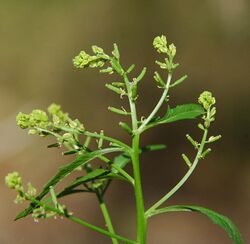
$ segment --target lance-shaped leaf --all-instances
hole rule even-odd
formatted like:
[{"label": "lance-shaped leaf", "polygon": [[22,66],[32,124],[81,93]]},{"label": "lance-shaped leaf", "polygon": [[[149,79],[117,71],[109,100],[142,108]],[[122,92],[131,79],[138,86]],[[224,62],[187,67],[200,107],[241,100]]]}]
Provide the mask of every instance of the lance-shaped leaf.
[{"label": "lance-shaped leaf", "polygon": [[198,212],[207,216],[212,222],[221,227],[226,231],[229,237],[233,240],[234,244],[243,244],[243,240],[242,240],[240,232],[230,219],[212,210],[202,207],[198,206],[184,205],[174,205],[176,206],[171,206],[153,211],[152,213],[147,216],[150,217],[154,215],[168,212],[185,211],[191,211]]},{"label": "lance-shaped leaf", "polygon": [[[84,165],[88,163],[90,161],[98,157],[98,156],[117,151],[121,151],[121,148],[108,148],[106,149],[98,150],[93,152],[87,153],[84,154],[80,156],[74,161],[68,164],[61,167],[54,177],[52,177],[44,187],[42,191],[35,199],[39,201],[49,192],[50,186],[54,186],[59,182],[65,178],[67,176],[73,171],[79,167]],[[29,207],[20,213],[19,213],[15,219],[16,220],[17,220],[26,216],[30,214],[36,206],[35,204],[31,204]]]},{"label": "lance-shaped leaf", "polygon": [[86,175],[77,178],[72,182],[62,191],[57,195],[58,198],[71,194],[71,192],[74,193],[74,188],[78,187],[78,186],[88,182],[92,181],[105,174],[107,174],[110,172],[104,169],[97,169],[91,172]]},{"label": "lance-shaped leaf", "polygon": [[[109,170],[101,169],[95,169],[95,170],[91,172],[86,175],[77,178],[73,181],[62,191],[58,194],[57,195],[58,198],[64,197],[64,196],[78,192],[78,191],[83,192],[84,192],[84,190],[78,189],[74,189],[77,187],[83,184],[94,180],[103,179],[112,179],[127,180],[127,179],[120,175],[115,173],[113,173]],[[90,192],[87,190],[85,190],[85,192]]]},{"label": "lance-shaped leaf", "polygon": [[204,114],[205,111],[204,111],[203,107],[198,104],[182,104],[184,105],[179,105],[173,108],[169,108],[166,113],[163,117],[159,117],[159,116],[153,118],[146,127],[145,130],[149,128],[153,127],[159,124],[162,124],[169,123],[181,120],[185,120],[194,119],[203,114]]},{"label": "lance-shaped leaf", "polygon": [[169,108],[166,113],[165,116],[158,120],[158,123],[168,123],[180,120],[194,119],[199,116],[205,113],[204,109],[198,104],[185,104],[183,105],[179,105],[174,108]]}]

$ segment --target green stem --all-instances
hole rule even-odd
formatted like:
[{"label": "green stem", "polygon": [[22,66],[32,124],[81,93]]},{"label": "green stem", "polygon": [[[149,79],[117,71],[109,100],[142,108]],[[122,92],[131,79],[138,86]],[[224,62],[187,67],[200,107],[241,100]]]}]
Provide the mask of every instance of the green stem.
[{"label": "green stem", "polygon": [[202,152],[204,147],[206,143],[207,136],[208,130],[206,129],[205,128],[204,132],[200,146],[192,165],[187,172],[179,182],[165,195],[151,207],[145,212],[146,217],[150,216],[153,211],[154,211],[170,198],[170,197],[178,191],[188,179],[191,175],[195,169],[201,157]]},{"label": "green stem", "polygon": [[72,216],[67,216],[67,220],[68,219],[83,226],[100,233],[104,235],[108,236],[112,238],[116,238],[118,240],[126,242],[124,243],[132,244],[136,244],[136,242],[123,237],[119,235],[110,233],[110,232],[105,230],[101,228],[91,224],[76,217]]},{"label": "green stem", "polygon": [[87,136],[95,138],[100,138],[115,144],[118,145],[123,148],[126,149],[126,152],[130,152],[131,150],[131,148],[129,146],[122,142],[116,139],[106,136],[95,133],[90,132],[86,131],[83,133]]},{"label": "green stem", "polygon": [[125,178],[130,182],[128,183],[132,183],[130,184],[134,185],[134,181],[133,177],[132,177],[124,170],[118,166],[114,164],[111,164],[111,166],[115,169]]},{"label": "green stem", "polygon": [[134,101],[130,84],[129,80],[126,74],[124,74],[124,80],[127,88],[130,107],[132,124],[133,133],[134,133],[132,141],[132,149],[131,156],[133,169],[134,179],[134,187],[136,204],[137,220],[137,242],[140,244],[145,244],[146,240],[146,220],[144,212],[144,202],[142,189],[140,172],[139,155],[140,154],[139,147],[140,134],[137,133],[138,127],[137,115],[135,102]]},{"label": "green stem", "polygon": [[116,165],[110,160],[106,157],[102,155],[98,157],[100,158],[98,159],[100,159],[104,162],[110,164],[112,168],[116,169],[119,173],[123,176],[133,185],[134,185],[134,181],[133,177],[132,177],[124,170],[120,167]]},{"label": "green stem", "polygon": [[169,90],[170,84],[172,78],[172,74],[170,73],[169,72],[165,88],[157,104],[154,109],[153,109],[151,113],[147,118],[147,120],[146,118],[138,129],[138,133],[142,133],[145,128],[147,125],[153,118],[159,110],[160,109],[162,105],[165,100]]},{"label": "green stem", "polygon": [[[97,197],[99,202],[99,205],[103,215],[106,225],[107,228],[110,233],[115,234],[115,233],[112,223],[109,213],[103,198],[102,194],[98,192],[96,192]],[[118,242],[116,238],[112,238],[111,236],[112,242],[114,244],[118,244]]]},{"label": "green stem", "polygon": [[61,212],[60,210],[45,204],[44,203],[39,201],[34,198],[29,198],[29,200],[38,205],[45,208],[45,209],[56,213],[61,216],[62,216],[72,221],[90,229],[104,235],[111,237],[129,244],[138,244],[137,242],[133,241],[119,235],[111,233],[108,231],[104,229],[89,223],[72,215],[66,214],[65,212]]},{"label": "green stem", "polygon": [[133,169],[135,184],[134,188],[135,192],[136,203],[137,217],[137,242],[141,244],[144,244],[146,241],[146,221],[144,213],[144,202],[142,190],[139,160],[139,135],[135,135],[133,138],[132,145],[133,149],[132,160]]}]

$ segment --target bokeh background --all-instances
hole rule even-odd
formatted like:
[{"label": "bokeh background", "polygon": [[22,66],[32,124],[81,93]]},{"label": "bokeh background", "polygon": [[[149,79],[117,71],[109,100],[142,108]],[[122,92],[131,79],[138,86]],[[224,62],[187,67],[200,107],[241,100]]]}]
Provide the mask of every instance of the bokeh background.
[{"label": "bokeh background", "polygon": [[[0,5],[0,132],[1,137],[0,152],[0,244],[33,244],[58,243],[63,244],[98,243],[110,243],[109,239],[68,221],[58,220],[45,220],[35,224],[30,217],[17,222],[12,221],[16,214],[24,207],[13,204],[14,193],[4,186],[4,177],[9,171],[17,170],[22,174],[25,182],[31,181],[38,189],[49,179],[60,165],[70,161],[71,157],[62,157],[61,151],[45,148],[49,140],[30,136],[15,126],[15,115],[20,111],[29,112],[34,108],[46,109],[51,102],[58,102],[71,116],[80,118],[89,130],[96,130],[104,129],[106,134],[118,137],[128,142],[128,137],[118,128],[119,117],[106,111],[108,105],[116,106],[120,104],[119,98],[103,87],[106,82],[116,78],[100,74],[95,70],[75,70],[72,65],[72,58],[82,49],[90,50],[92,43],[111,51],[113,42],[119,43],[123,65],[137,64],[136,74],[143,66],[147,66],[149,71],[141,84],[138,104],[141,115],[147,115],[156,102],[161,90],[156,88],[152,78],[153,71],[157,68],[154,61],[158,56],[152,48],[152,40],[155,35],[166,34],[169,41],[176,43],[178,55],[176,59],[181,65],[176,73],[176,77],[186,73],[190,77],[183,85],[172,90],[170,104],[175,105],[179,103],[195,102],[198,96],[204,89],[213,91],[217,99],[217,118],[210,133],[223,135],[223,139],[213,146],[213,151],[206,160],[202,161],[194,175],[182,189],[170,200],[169,204],[192,204],[206,206],[230,217],[239,228],[246,243],[250,243],[250,162],[249,158],[250,140],[249,78],[250,38],[250,0],[237,0],[141,1],[118,1],[110,0],[102,1],[56,0],[33,1],[1,0]],[[179,155],[184,152],[192,154],[192,149],[185,139],[186,132],[199,137],[199,131],[194,121],[171,124],[154,129],[144,135],[142,143],[166,143],[168,148],[164,151],[150,153],[142,157],[141,165],[146,207],[148,207],[174,185],[187,170]],[[207,218],[194,213],[176,213],[154,217],[149,223],[148,244],[209,244],[213,243],[226,244],[232,242],[221,229],[210,222]],[[135,233],[135,219],[134,198],[130,187],[122,182],[114,182],[108,192],[106,200],[118,232],[132,238]],[[75,214],[93,223],[104,226],[96,200],[93,195],[80,195],[66,198],[64,201]]]}]

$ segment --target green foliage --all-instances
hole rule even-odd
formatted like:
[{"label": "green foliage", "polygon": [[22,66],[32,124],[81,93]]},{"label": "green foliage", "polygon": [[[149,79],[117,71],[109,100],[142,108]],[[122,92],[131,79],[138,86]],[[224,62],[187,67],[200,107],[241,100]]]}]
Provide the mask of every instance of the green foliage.
[{"label": "green foliage", "polygon": [[[73,119],[61,109],[61,105],[51,104],[48,108],[48,112],[36,109],[29,114],[19,113],[16,118],[18,126],[23,129],[28,129],[28,133],[43,136],[52,136],[56,141],[47,148],[62,147],[66,148],[62,155],[71,155],[75,158],[72,162],[62,166],[57,171],[47,182],[39,194],[30,182],[25,192],[21,177],[17,171],[6,175],[5,182],[8,187],[17,191],[16,203],[29,202],[29,206],[17,215],[16,220],[30,215],[36,220],[60,216],[105,235],[110,237],[113,244],[118,244],[118,240],[127,243],[146,244],[147,219],[157,214],[172,211],[196,211],[205,215],[227,232],[236,244],[242,244],[239,232],[229,219],[210,210],[201,207],[191,206],[175,206],[164,208],[159,208],[185,184],[201,160],[205,158],[212,149],[206,146],[219,140],[221,135],[208,137],[208,130],[215,118],[216,110],[215,105],[216,101],[211,92],[205,91],[198,98],[198,104],[191,103],[179,105],[171,109],[169,102],[170,90],[181,84],[187,79],[187,74],[173,81],[174,70],[179,66],[174,61],[177,52],[174,44],[169,45],[166,37],[162,35],[154,38],[153,45],[157,52],[164,55],[164,61],[155,61],[167,75],[166,79],[156,70],[153,77],[158,88],[162,89],[162,95],[148,116],[139,115],[136,100],[140,99],[138,86],[145,76],[147,70],[145,66],[139,74],[131,76],[135,67],[134,63],[126,68],[120,63],[121,55],[117,44],[113,44],[113,51],[108,55],[100,46],[92,45],[92,54],[82,51],[73,59],[73,63],[76,68],[97,68],[102,73],[117,75],[115,81],[105,84],[106,88],[118,95],[121,99],[126,98],[129,102],[120,108],[109,106],[108,110],[121,116],[131,117],[131,124],[120,120],[119,125],[129,136],[131,141],[129,145],[115,138],[107,136],[102,129],[99,133],[88,131],[78,119]],[[141,147],[140,140],[144,131],[161,124],[171,123],[182,120],[193,120],[201,117],[204,123],[199,123],[198,128],[203,132],[200,140],[195,139],[187,133],[186,138],[196,152],[194,159],[182,152],[182,158],[188,167],[187,171],[180,181],[168,192],[148,209],[145,211],[143,189],[141,182],[140,157],[145,152],[165,149],[166,145],[158,144]],[[105,194],[113,180],[120,180],[131,185],[134,191],[136,205],[137,223],[137,233],[136,240],[131,240],[116,234],[105,201]],[[58,199],[76,193],[90,193],[95,194],[106,224],[106,229],[98,227],[76,217],[68,211],[69,207],[61,204]],[[61,191],[57,191],[57,187],[70,174],[74,175],[77,171],[79,175],[72,182],[67,184]],[[130,163],[132,167],[132,173],[128,172],[127,167]],[[166,113],[161,115],[160,111],[161,107],[165,108]]]},{"label": "green foliage", "polygon": [[[90,161],[101,155],[117,151],[121,151],[120,150],[119,148],[106,148],[108,149],[98,150],[94,152],[87,153],[77,157],[77,159],[71,163],[61,167],[57,173],[50,179],[44,187],[42,191],[36,196],[36,200],[41,200],[50,190],[50,186],[54,186],[71,173],[79,167],[85,165]],[[26,209],[19,214],[17,215],[16,220],[24,217],[31,213],[36,207],[36,205],[32,204],[31,205],[31,206]]]},{"label": "green foliage", "polygon": [[204,114],[204,111],[201,106],[200,106],[196,104],[186,104],[177,106],[176,107],[171,109],[171,108],[168,109],[166,114],[160,119],[159,123],[168,123],[177,121],[181,120],[194,119],[203,114]]},{"label": "green foliage", "polygon": [[243,244],[243,240],[242,239],[239,231],[237,228],[230,219],[212,210],[202,207],[198,206],[184,205],[178,205],[174,206],[171,206],[164,208],[159,209],[154,212],[152,212],[150,216],[147,217],[151,217],[158,214],[169,212],[188,211],[197,212],[202,214],[206,216],[215,224],[219,226],[224,229],[232,240],[233,240],[234,244]]}]

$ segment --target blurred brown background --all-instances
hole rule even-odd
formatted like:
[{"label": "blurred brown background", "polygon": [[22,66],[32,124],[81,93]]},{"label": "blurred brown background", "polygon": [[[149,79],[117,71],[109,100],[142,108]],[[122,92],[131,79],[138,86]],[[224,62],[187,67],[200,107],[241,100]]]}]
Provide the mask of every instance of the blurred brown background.
[{"label": "blurred brown background", "polygon": [[[115,78],[99,74],[96,70],[79,71],[72,67],[72,57],[82,49],[90,50],[92,43],[111,51],[113,41],[119,44],[124,65],[137,64],[137,73],[144,66],[150,68],[141,86],[138,105],[141,115],[147,115],[155,103],[160,92],[155,86],[152,80],[152,73],[157,68],[154,62],[157,56],[152,47],[152,40],[155,35],[166,34],[169,41],[176,44],[178,53],[176,60],[181,64],[175,76],[187,73],[190,77],[183,85],[172,90],[170,103],[174,105],[178,103],[195,102],[198,96],[204,89],[213,91],[217,99],[217,119],[210,132],[223,134],[223,139],[214,146],[213,151],[206,160],[202,161],[194,175],[176,196],[170,200],[169,204],[192,204],[205,206],[230,217],[241,231],[246,243],[250,243],[250,175],[249,144],[250,115],[249,103],[250,13],[250,1],[246,0],[165,1],[161,0],[128,1],[88,1],[70,0],[33,1],[1,0],[0,5],[0,132],[1,136],[0,153],[0,244],[38,244],[53,243],[67,244],[94,243],[110,243],[109,239],[70,222],[59,220],[45,220],[35,224],[30,217],[13,223],[14,216],[24,207],[13,204],[15,194],[4,186],[4,177],[9,171],[18,170],[26,181],[31,181],[39,190],[60,165],[72,159],[63,157],[59,151],[45,148],[49,140],[30,136],[15,126],[15,116],[19,111],[28,112],[35,107],[44,109],[52,102],[57,102],[74,117],[79,117],[88,129],[93,130],[105,129],[106,133],[127,140],[127,136],[116,125],[120,118],[107,111],[107,106],[120,104],[119,98],[103,87],[106,81]],[[146,207],[148,207],[174,185],[187,169],[179,156],[182,152],[193,153],[192,149],[185,139],[186,132],[199,136],[199,132],[194,121],[185,121],[154,129],[144,135],[144,143],[166,143],[168,147],[165,151],[148,154],[142,157],[142,172]],[[148,244],[191,244],[232,243],[225,233],[206,218],[197,214],[178,213],[154,217],[149,221]],[[134,234],[135,220],[134,198],[130,187],[121,182],[114,182],[109,190],[106,200],[118,232],[132,238]],[[78,195],[64,200],[75,214],[93,223],[104,226],[94,195]]]}]

